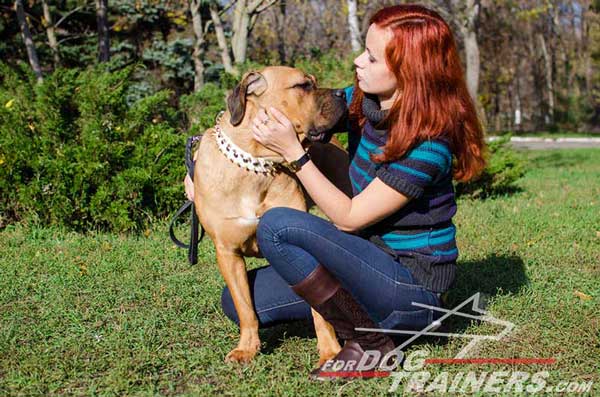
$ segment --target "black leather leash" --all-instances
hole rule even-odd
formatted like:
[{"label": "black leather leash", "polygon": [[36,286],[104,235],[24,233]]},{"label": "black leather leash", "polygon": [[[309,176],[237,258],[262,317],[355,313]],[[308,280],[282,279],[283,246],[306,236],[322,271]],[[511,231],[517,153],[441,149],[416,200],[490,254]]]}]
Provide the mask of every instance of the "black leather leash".
[{"label": "black leather leash", "polygon": [[[204,238],[205,231],[200,223],[195,210],[195,206],[193,201],[187,200],[178,210],[170,222],[169,231],[169,235],[171,239],[177,246],[188,250],[188,260],[192,266],[197,263],[198,249],[198,244]],[[186,244],[177,239],[173,230],[176,220],[189,208],[191,208],[190,219],[190,228],[191,226],[189,244]],[[193,182],[194,174],[194,165],[192,149],[195,143],[202,139],[202,135],[196,135],[188,138],[185,149],[185,162],[188,174]]]}]

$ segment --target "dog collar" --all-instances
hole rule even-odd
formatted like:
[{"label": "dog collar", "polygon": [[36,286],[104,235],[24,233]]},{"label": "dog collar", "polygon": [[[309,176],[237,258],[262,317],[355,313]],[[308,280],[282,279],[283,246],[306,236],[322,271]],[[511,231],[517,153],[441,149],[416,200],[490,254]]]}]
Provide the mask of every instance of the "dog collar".
[{"label": "dog collar", "polygon": [[267,174],[271,174],[279,170],[281,166],[285,166],[283,163],[254,156],[237,146],[225,133],[220,126],[219,123],[224,112],[222,110],[217,117],[213,135],[215,137],[219,150],[232,162],[240,167],[249,171],[253,171],[257,173]]}]

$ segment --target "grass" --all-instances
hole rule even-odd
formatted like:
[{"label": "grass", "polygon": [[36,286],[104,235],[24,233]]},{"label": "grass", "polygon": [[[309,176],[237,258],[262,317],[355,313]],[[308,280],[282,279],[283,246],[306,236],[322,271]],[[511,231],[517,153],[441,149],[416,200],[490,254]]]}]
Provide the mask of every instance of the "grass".
[{"label": "grass", "polygon": [[[166,223],[161,223],[141,236],[92,233],[87,236],[58,229],[23,225],[9,226],[0,235],[0,395],[286,395],[370,395],[387,393],[392,379],[353,380],[345,384],[309,382],[306,376],[317,360],[316,344],[310,323],[285,324],[260,331],[264,349],[253,362],[245,367],[223,363],[224,356],[236,345],[238,329],[220,310],[220,292],[224,283],[216,268],[213,245],[207,238],[200,246],[200,263],[194,267],[187,265],[185,252],[175,247],[168,238]],[[494,365],[445,368],[451,371],[492,370],[550,371],[549,385],[563,380],[600,382],[600,304],[600,151],[592,149],[526,152],[530,169],[514,195],[479,201],[460,199],[456,223],[461,254],[456,284],[447,295],[451,306],[480,291],[488,295],[488,309],[493,316],[516,324],[516,329],[504,341],[482,343],[471,357],[555,357],[556,363],[548,366],[530,365]],[[418,340],[409,350],[426,348],[433,357],[454,357],[466,341],[428,338]],[[454,332],[497,332],[492,327],[455,320],[448,324]],[[444,367],[433,366],[434,377]],[[252,259],[251,268],[264,263]],[[600,385],[594,384],[595,394],[600,392]]]},{"label": "grass", "polygon": [[600,137],[600,133],[586,132],[560,131],[501,131],[497,132],[489,133],[490,136],[495,135],[500,136],[510,134],[515,137],[525,137],[548,138],[556,139],[559,138],[589,138]]}]

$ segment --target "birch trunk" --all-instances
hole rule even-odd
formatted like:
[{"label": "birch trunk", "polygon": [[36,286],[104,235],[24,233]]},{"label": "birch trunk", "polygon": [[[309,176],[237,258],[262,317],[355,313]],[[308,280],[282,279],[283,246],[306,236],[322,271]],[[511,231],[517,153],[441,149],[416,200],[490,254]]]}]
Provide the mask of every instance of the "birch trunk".
[{"label": "birch trunk", "polygon": [[98,58],[100,62],[106,62],[110,60],[110,45],[108,27],[108,19],[107,15],[108,9],[108,0],[95,0],[96,8],[96,16],[98,36]]},{"label": "birch trunk", "polygon": [[60,57],[58,49],[58,43],[56,37],[55,28],[51,13],[48,4],[46,0],[42,0],[42,4],[43,14],[45,22],[46,32],[50,48],[51,48],[55,67],[59,66],[60,62]]},{"label": "birch trunk", "polygon": [[204,69],[203,60],[205,51],[204,48],[205,44],[204,33],[202,22],[201,11],[200,9],[202,0],[190,0],[189,6],[192,17],[192,26],[195,38],[193,49],[193,57],[195,75],[194,76],[194,91],[197,92],[204,86]]},{"label": "birch trunk", "polygon": [[42,83],[43,78],[39,61],[35,47],[28,24],[26,18],[22,0],[15,0],[15,5],[14,5],[18,20],[21,31],[22,37],[25,44],[30,64],[36,76],[38,83]]},{"label": "birch trunk", "polygon": [[554,110],[555,106],[554,101],[554,92],[552,70],[552,63],[547,47],[545,37],[541,34],[537,34],[540,47],[544,61],[545,72],[546,88],[548,92],[548,113],[545,118],[546,124],[552,124],[554,120]]},{"label": "birch trunk", "polygon": [[347,0],[348,10],[348,22],[349,30],[350,34],[351,46],[353,52],[359,52],[362,48],[362,43],[360,35],[359,22],[357,14],[357,0]]},{"label": "birch trunk", "polygon": [[224,68],[226,72],[236,76],[240,75],[237,69],[233,67],[231,58],[229,52],[229,46],[228,46],[223,27],[216,3],[211,1],[209,5],[211,19],[213,23],[218,44],[221,53],[221,57]]}]

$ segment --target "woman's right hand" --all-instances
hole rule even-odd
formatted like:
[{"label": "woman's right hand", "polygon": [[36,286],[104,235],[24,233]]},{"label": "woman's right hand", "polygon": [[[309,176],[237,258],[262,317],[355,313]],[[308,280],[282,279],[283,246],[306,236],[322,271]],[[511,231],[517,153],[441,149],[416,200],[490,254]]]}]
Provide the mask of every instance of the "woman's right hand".
[{"label": "woman's right hand", "polygon": [[184,180],[185,193],[190,201],[193,201],[194,197],[194,185],[192,180],[189,175],[189,174],[186,173]]}]

